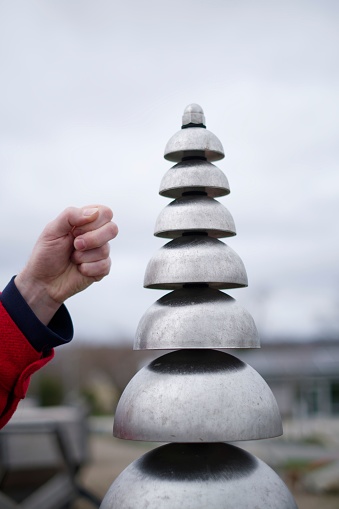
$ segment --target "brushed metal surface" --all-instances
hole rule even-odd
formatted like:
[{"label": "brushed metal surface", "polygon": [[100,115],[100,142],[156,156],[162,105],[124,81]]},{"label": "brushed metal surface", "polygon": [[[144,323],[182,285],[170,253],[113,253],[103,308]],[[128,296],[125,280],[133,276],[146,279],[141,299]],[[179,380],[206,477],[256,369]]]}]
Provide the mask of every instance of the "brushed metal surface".
[{"label": "brushed metal surface", "polygon": [[230,354],[214,350],[179,350],[162,356],[143,368],[134,376],[125,389],[117,406],[114,422],[114,436],[125,439],[160,442],[210,442],[248,440],[278,436],[282,434],[282,425],[278,407],[272,392],[261,376],[251,367]]},{"label": "brushed metal surface", "polygon": [[159,194],[171,198],[178,198],[182,196],[182,193],[196,191],[204,192],[211,197],[219,197],[229,194],[230,188],[228,180],[225,174],[218,167],[207,161],[201,160],[188,160],[179,163],[170,168],[163,177],[160,184]]},{"label": "brushed metal surface", "polygon": [[145,349],[161,349],[200,348],[260,348],[259,336],[253,319],[249,312],[238,304],[235,299],[218,290],[210,288],[185,288],[176,290],[164,296],[153,304],[143,315],[138,325],[135,338],[134,349],[138,350]]},{"label": "brushed metal surface", "polygon": [[212,198],[204,196],[185,196],[173,201],[162,210],[157,219],[155,226],[154,235],[159,237],[168,238],[175,238],[179,237],[185,232],[203,231],[208,233],[210,237],[220,238],[233,236],[236,234],[236,230],[233,217],[224,205]]},{"label": "brushed metal surface", "polygon": [[178,162],[187,157],[204,157],[208,161],[212,162],[224,158],[224,149],[219,139],[210,131],[202,127],[190,127],[176,132],[170,139],[165,147],[164,158],[169,161]]},{"label": "brushed metal surface", "polygon": [[158,250],[148,263],[145,273],[144,282],[144,288],[175,289],[191,283],[208,283],[211,287],[222,289],[235,288],[247,286],[247,274],[242,260],[234,250],[219,240],[206,236],[190,235],[172,240]]},{"label": "brushed metal surface", "polygon": [[239,448],[229,444],[218,443],[214,444],[168,444],[148,452],[128,466],[117,478],[110,487],[101,505],[101,509],[260,509],[297,509],[297,506],[288,488],[274,471],[258,458]]}]

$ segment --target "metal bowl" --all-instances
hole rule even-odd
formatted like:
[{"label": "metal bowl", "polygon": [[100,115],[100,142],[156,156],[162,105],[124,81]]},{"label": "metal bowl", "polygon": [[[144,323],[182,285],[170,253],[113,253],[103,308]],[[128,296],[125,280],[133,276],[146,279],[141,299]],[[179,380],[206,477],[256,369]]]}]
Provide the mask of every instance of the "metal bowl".
[{"label": "metal bowl", "polygon": [[134,376],[125,389],[117,406],[114,422],[114,435],[122,439],[162,442],[210,442],[248,440],[267,438],[282,435],[282,427],[278,406],[270,389],[261,376],[252,368],[232,355],[215,350],[179,350],[162,356],[143,368]]},{"label": "metal bowl", "polygon": [[213,133],[202,127],[190,127],[188,128],[182,129],[173,135],[165,147],[164,158],[170,161],[177,162],[181,161],[185,157],[204,157],[210,162],[219,160],[225,157],[223,147],[220,141]]},{"label": "metal bowl", "polygon": [[294,499],[286,486],[276,473],[261,460],[245,451],[230,444],[218,443],[216,444],[168,444],[148,452],[127,467],[112,484],[102,502],[101,509],[234,509],[297,509]]},{"label": "metal bowl", "polygon": [[174,201],[165,207],[159,215],[156,222],[154,234],[155,236],[167,238],[175,238],[179,237],[185,232],[203,231],[208,233],[212,237],[218,238],[234,236],[236,232],[234,221],[229,211],[219,202],[211,198],[204,196],[185,196]]},{"label": "metal bowl", "polygon": [[190,235],[177,238],[171,241],[158,250],[148,263],[144,279],[144,288],[173,289],[179,288],[186,284],[207,284],[214,288],[223,289],[243,287],[248,285],[246,270],[242,261],[235,251],[222,242],[208,236]]},{"label": "metal bowl", "polygon": [[219,197],[229,194],[230,190],[228,180],[225,174],[216,166],[206,161],[200,160],[188,160],[175,165],[166,172],[160,184],[159,194],[166,197],[175,198],[181,197],[183,193],[198,191],[207,193],[209,197]]},{"label": "metal bowl", "polygon": [[137,328],[134,346],[135,350],[152,349],[210,348],[259,348],[260,344],[257,330],[253,319],[247,310],[241,307],[233,298],[218,290],[210,288],[187,288],[176,290],[162,297],[147,310],[141,319]]}]

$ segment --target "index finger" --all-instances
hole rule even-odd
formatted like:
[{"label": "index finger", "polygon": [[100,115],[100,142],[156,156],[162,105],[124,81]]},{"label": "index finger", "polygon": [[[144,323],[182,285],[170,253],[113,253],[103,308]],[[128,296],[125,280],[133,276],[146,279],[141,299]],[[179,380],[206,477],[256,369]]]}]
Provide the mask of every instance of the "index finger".
[{"label": "index finger", "polygon": [[55,219],[48,223],[44,230],[42,235],[55,238],[63,236],[74,230],[76,228],[83,225],[94,223],[98,219],[99,213],[99,206],[90,206],[81,208],[69,207],[59,214]]},{"label": "index finger", "polygon": [[95,205],[98,209],[98,213],[96,219],[89,223],[74,227],[72,231],[74,237],[78,237],[78,236],[88,232],[93,231],[100,228],[104,225],[112,220],[113,216],[113,212],[109,207],[101,205]]}]

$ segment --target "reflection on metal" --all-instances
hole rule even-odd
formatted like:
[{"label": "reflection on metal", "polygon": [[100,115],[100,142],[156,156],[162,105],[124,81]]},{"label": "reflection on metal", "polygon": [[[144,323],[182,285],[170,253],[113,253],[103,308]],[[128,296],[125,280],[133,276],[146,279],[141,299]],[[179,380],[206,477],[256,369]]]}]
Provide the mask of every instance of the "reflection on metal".
[{"label": "reflection on metal", "polygon": [[252,509],[256,507],[262,509],[298,509],[288,489],[275,472],[259,459],[239,448],[229,444],[216,443],[214,444],[167,444],[147,453],[127,467],[111,486],[102,504],[101,509],[135,509]]},{"label": "reflection on metal", "polygon": [[275,399],[268,385],[254,369],[229,354],[214,350],[180,350],[160,357],[146,367],[140,370],[127,386],[119,402],[114,418],[114,433],[116,437],[132,440],[167,442],[213,442],[260,439],[282,435],[281,419]]},{"label": "reflection on metal", "polygon": [[160,185],[160,195],[176,199],[160,213],[155,228],[155,235],[172,239],[152,257],[146,269],[144,287],[173,290],[153,304],[140,320],[135,339],[135,349],[169,349],[177,351],[161,356],[137,373],[127,386],[117,407],[114,425],[114,436],[126,439],[169,443],[143,456],[127,468],[113,483],[102,503],[101,509],[280,509],[297,509],[293,497],[278,476],[265,464],[241,449],[221,442],[247,440],[272,437],[282,434],[281,418],[276,402],[267,384],[255,370],[232,355],[216,350],[222,348],[259,348],[259,338],[251,315],[220,289],[247,287],[246,270],[240,257],[229,246],[217,239],[235,235],[234,221],[228,211],[213,198],[229,194],[228,180],[212,162],[224,157],[223,147],[217,137],[206,129],[204,113],[198,104],[191,104],[184,111],[182,129],[171,138],[165,149],[165,158],[178,163],[167,172]]},{"label": "reflection on metal", "polygon": [[169,289],[179,288],[186,284],[199,284],[204,283],[213,288],[225,289],[243,287],[248,285],[247,276],[245,267],[241,259],[233,249],[217,239],[202,235],[195,234],[176,238],[168,243],[155,253],[149,262],[145,272],[144,287],[148,288]]},{"label": "reflection on metal", "polygon": [[170,161],[178,162],[187,157],[200,157],[205,159],[210,162],[216,161],[222,159],[224,156],[223,146],[216,136],[205,128],[200,128],[190,127],[192,128],[183,129],[177,132],[169,141],[165,149],[164,158]]},{"label": "reflection on metal", "polygon": [[190,288],[179,289],[167,294],[153,304],[145,313],[140,321],[136,333],[134,349],[166,349],[170,350],[184,348],[256,348],[260,346],[258,333],[253,319],[246,309],[240,306],[235,299],[220,291],[207,287],[196,287],[193,292]]},{"label": "reflection on metal", "polygon": [[156,236],[167,238],[176,238],[181,236],[186,232],[191,232],[200,231],[208,233],[209,236],[217,238],[235,236],[235,225],[232,217],[228,210],[219,202],[211,198],[195,195],[182,197],[170,203],[160,214],[156,222],[154,234]]},{"label": "reflection on metal", "polygon": [[210,197],[218,197],[226,195],[230,193],[229,184],[226,175],[216,166],[204,160],[197,160],[193,159],[178,163],[167,171],[162,180],[160,186],[159,194],[171,198],[178,198],[185,194],[196,192],[204,193]]}]

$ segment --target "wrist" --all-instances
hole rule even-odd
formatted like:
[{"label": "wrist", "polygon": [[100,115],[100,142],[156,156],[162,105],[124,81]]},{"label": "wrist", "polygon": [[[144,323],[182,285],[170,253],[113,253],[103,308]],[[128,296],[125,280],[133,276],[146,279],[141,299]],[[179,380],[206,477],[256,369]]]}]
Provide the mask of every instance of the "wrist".
[{"label": "wrist", "polygon": [[15,277],[14,282],[18,290],[36,316],[44,325],[48,325],[51,320],[61,305],[62,303],[56,301],[50,296],[47,289],[47,285],[31,277],[25,273],[25,270],[24,270]]}]

